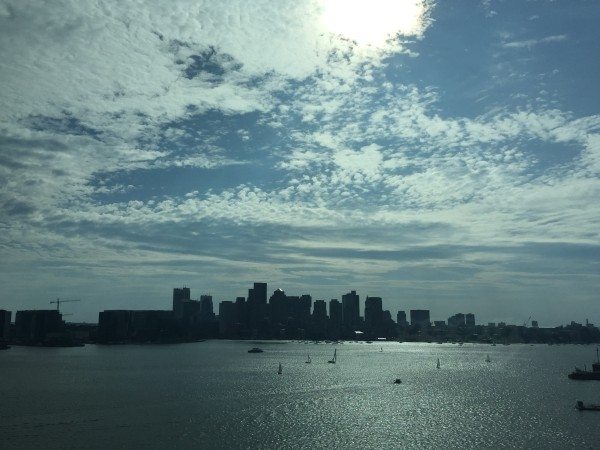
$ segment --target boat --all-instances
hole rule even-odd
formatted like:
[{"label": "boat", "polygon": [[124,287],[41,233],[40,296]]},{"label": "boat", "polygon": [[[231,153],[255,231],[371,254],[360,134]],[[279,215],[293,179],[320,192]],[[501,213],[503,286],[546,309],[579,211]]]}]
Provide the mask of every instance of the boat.
[{"label": "boat", "polygon": [[486,357],[485,361],[489,363],[490,361],[491,363],[491,359],[488,353],[486,356]]},{"label": "boat", "polygon": [[282,374],[282,365],[283,364],[279,363],[278,370],[278,374]]},{"label": "boat", "polygon": [[437,366],[436,364],[437,369],[440,369],[441,365],[440,367],[440,360],[438,357],[437,362]]},{"label": "boat", "polygon": [[393,384],[401,384],[402,382],[400,378],[398,378],[394,380]]},{"label": "boat", "polygon": [[263,350],[257,347],[255,347],[253,348],[249,350],[248,349],[248,353],[262,353],[263,351]]},{"label": "boat", "polygon": [[336,364],[337,358],[337,349],[334,349],[334,354],[332,359],[327,362],[331,364]]},{"label": "boat", "polygon": [[577,401],[576,404],[576,409],[580,410],[581,411],[585,410],[592,411],[600,411],[600,404],[586,404],[585,405],[583,401]]},{"label": "boat", "polygon": [[381,352],[383,352],[383,348],[381,346],[380,351]]},{"label": "boat", "polygon": [[304,362],[308,364],[312,362],[311,361],[310,355],[307,355],[307,360]]},{"label": "boat", "polygon": [[568,375],[568,379],[579,380],[600,380],[600,357],[599,350],[597,347],[596,351],[597,355],[597,362],[592,364],[592,371],[585,370],[587,369],[582,370],[576,367],[575,370]]}]

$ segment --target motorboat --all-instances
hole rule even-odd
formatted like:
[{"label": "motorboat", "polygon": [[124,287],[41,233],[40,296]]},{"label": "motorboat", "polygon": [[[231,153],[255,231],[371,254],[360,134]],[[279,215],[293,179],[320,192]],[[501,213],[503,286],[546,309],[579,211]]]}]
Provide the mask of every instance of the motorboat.
[{"label": "motorboat", "polygon": [[249,350],[248,349],[248,353],[263,353],[263,350],[261,348],[255,347],[253,348]]},{"label": "motorboat", "polygon": [[600,411],[600,404],[586,404],[582,401],[577,401],[576,404],[576,409],[580,410],[581,411],[587,410],[588,411]]}]

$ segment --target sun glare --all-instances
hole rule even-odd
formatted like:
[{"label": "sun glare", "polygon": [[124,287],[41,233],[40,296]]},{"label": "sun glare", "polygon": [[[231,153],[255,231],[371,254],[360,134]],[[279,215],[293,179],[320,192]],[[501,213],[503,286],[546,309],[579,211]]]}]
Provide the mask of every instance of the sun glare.
[{"label": "sun glare", "polygon": [[324,26],[328,31],[354,41],[359,45],[379,47],[383,46],[388,39],[398,34],[405,35],[415,35],[421,32],[422,20],[425,8],[422,1],[408,0],[323,0],[324,7],[323,16]]}]

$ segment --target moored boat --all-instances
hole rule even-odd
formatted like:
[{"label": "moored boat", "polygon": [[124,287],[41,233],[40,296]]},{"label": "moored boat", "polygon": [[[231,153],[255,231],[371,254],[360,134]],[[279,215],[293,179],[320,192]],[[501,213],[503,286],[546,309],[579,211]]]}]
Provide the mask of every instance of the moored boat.
[{"label": "moored boat", "polygon": [[600,359],[599,350],[597,347],[596,351],[597,355],[597,362],[593,363],[591,371],[585,370],[580,369],[576,367],[575,370],[568,375],[568,378],[575,380],[600,380]]},{"label": "moored boat", "polygon": [[248,353],[262,353],[263,351],[263,350],[257,347],[255,347],[253,348],[249,350],[248,349]]}]

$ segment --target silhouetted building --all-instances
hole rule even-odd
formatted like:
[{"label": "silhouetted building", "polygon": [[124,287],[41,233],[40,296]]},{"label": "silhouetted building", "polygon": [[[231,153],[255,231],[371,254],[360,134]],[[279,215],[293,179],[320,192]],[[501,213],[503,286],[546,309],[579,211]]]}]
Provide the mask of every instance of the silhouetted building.
[{"label": "silhouetted building", "polygon": [[375,332],[380,330],[382,326],[383,322],[383,318],[382,299],[379,297],[368,297],[367,295],[365,302],[365,331],[370,332]]},{"label": "silhouetted building", "polygon": [[26,343],[42,343],[49,339],[51,334],[57,334],[62,332],[64,328],[64,324],[62,320],[62,316],[58,310],[53,309],[51,310],[33,310],[17,311],[15,319],[15,338]]},{"label": "silhouetted building", "polygon": [[223,301],[219,303],[219,316],[218,320],[219,324],[219,335],[226,337],[230,337],[236,333],[236,304],[230,301]]},{"label": "silhouetted building", "polygon": [[316,300],[314,303],[313,316],[314,318],[323,319],[327,319],[327,309],[325,300]]},{"label": "silhouetted building", "polygon": [[467,313],[465,316],[465,323],[466,327],[470,328],[474,328],[475,326],[475,318],[474,314],[470,313]]},{"label": "silhouetted building", "polygon": [[408,324],[405,311],[398,311],[397,316],[397,325],[400,327],[406,327],[409,325]]},{"label": "silhouetted building", "polygon": [[5,310],[0,310],[0,341],[4,339],[8,339],[10,329],[12,312]]},{"label": "silhouetted building", "polygon": [[171,311],[163,310],[135,310],[131,312],[131,330],[133,339],[140,342],[154,342],[173,338],[173,331],[172,315]]},{"label": "silhouetted building", "polygon": [[359,297],[354,290],[349,293],[342,295],[342,320],[344,327],[348,329],[353,331],[359,328],[360,322],[360,314]]},{"label": "silhouetted building", "polygon": [[419,329],[426,328],[430,326],[430,310],[410,310],[410,315],[411,325]]},{"label": "silhouetted building", "polygon": [[131,310],[106,310],[99,313],[98,328],[98,340],[103,343],[113,343],[124,342],[130,339],[131,335]]},{"label": "silhouetted building", "polygon": [[215,315],[213,309],[213,300],[211,295],[201,295],[200,302],[200,311],[199,313],[201,322],[215,321]]},{"label": "silhouetted building", "polygon": [[185,287],[181,288],[173,288],[173,302],[172,304],[173,314],[176,320],[182,320],[184,315],[183,303],[190,300],[190,288]]},{"label": "silhouetted building", "polygon": [[532,328],[538,328],[538,321],[534,320],[532,320],[531,325]]},{"label": "silhouetted building", "polygon": [[457,313],[447,319],[447,323],[449,328],[453,328],[464,327],[465,325],[465,315],[461,313]]}]

